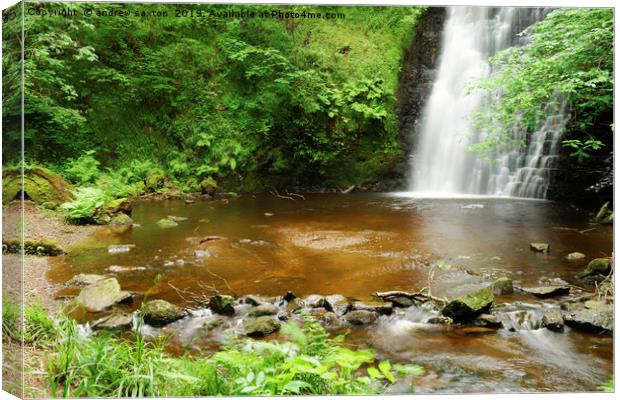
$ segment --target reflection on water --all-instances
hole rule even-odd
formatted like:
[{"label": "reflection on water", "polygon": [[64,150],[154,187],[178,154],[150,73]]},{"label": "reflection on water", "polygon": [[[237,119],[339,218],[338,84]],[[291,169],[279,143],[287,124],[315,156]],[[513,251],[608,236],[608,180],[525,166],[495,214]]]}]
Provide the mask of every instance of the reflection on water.
[{"label": "reflection on water", "polygon": [[[541,277],[560,278],[575,284],[574,275],[584,268],[586,261],[567,261],[564,256],[577,250],[592,258],[612,254],[612,227],[600,226],[584,235],[578,231],[590,228],[588,214],[566,206],[549,202],[486,198],[440,199],[417,199],[377,194],[314,194],[295,202],[266,195],[244,195],[228,201],[207,201],[185,206],[183,201],[141,202],[131,215],[139,227],[120,235],[103,230],[64,258],[57,258],[48,278],[62,283],[78,273],[98,273],[116,276],[123,289],[193,307],[195,297],[212,295],[216,291],[235,294],[281,295],[290,289],[299,295],[336,293],[364,299],[376,291],[397,290],[415,291],[427,286],[430,266],[440,260],[463,267],[480,275],[467,274],[456,268],[438,273],[432,284],[436,296],[455,296],[487,283],[489,275],[511,277],[517,286],[537,285]],[[396,315],[384,317],[372,329],[352,329],[349,343],[376,347],[380,356],[401,362],[416,362],[428,367],[429,373],[418,381],[417,390],[447,392],[508,391],[593,390],[612,373],[612,340],[574,332],[560,334],[521,325],[495,333],[468,332],[425,323],[434,312],[412,307]],[[209,346],[214,343],[193,340],[212,316],[181,320],[164,329],[186,346]],[[240,322],[230,319],[215,329],[215,344]],[[174,228],[159,228],[157,221],[170,215],[187,218]],[[529,242],[548,242],[552,249],[548,255],[529,251]],[[134,244],[127,252],[108,252],[109,245]],[[541,302],[534,298],[520,299],[539,307]],[[504,297],[497,302],[513,302],[515,297]],[[206,241],[205,236],[220,236]]]}]

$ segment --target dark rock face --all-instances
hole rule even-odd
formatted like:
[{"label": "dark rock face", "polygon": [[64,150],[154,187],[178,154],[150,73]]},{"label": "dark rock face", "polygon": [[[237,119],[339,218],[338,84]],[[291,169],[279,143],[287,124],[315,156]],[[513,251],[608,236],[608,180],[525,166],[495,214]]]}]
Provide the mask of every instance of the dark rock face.
[{"label": "dark rock face", "polygon": [[235,313],[234,304],[234,299],[232,296],[224,295],[216,295],[210,299],[209,308],[215,313],[222,315],[232,315]]},{"label": "dark rock face", "polygon": [[347,322],[353,325],[368,325],[376,322],[379,316],[378,312],[363,310],[355,310],[346,314],[345,318]]},{"label": "dark rock face", "polygon": [[440,47],[443,28],[446,17],[446,9],[442,7],[429,7],[417,24],[412,45],[405,53],[402,72],[399,77],[400,85],[398,99],[400,134],[404,154],[401,162],[395,171],[403,183],[408,173],[408,166],[406,154],[410,154],[415,144],[415,140],[410,133],[416,131],[425,101],[430,93],[434,79],[440,51]]}]

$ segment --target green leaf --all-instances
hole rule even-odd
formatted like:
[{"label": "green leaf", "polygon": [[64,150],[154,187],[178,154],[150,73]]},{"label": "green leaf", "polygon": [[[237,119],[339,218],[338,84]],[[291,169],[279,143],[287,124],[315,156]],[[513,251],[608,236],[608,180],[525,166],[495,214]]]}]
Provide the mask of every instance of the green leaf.
[{"label": "green leaf", "polygon": [[396,380],[394,376],[391,371],[391,363],[387,360],[383,360],[385,361],[380,362],[378,366],[379,369],[388,380],[393,384]]}]

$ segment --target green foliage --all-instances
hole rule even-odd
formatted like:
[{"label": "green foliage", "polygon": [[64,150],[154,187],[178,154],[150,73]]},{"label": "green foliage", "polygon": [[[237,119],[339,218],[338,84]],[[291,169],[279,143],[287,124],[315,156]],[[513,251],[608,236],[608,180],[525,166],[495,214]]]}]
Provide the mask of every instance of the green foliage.
[{"label": "green foliage", "polygon": [[2,303],[2,335],[3,341],[16,340],[21,340],[20,315],[20,311],[18,306],[13,302],[3,298]]},{"label": "green foliage", "polygon": [[95,151],[92,150],[87,151],[77,159],[71,159],[67,161],[65,165],[64,176],[72,183],[82,185],[94,183],[94,182],[101,174],[99,167],[100,163],[94,158]]},{"label": "green foliage", "polygon": [[[524,46],[505,50],[491,57],[490,61],[497,70],[489,79],[476,83],[475,88],[492,93],[495,99],[486,110],[480,111],[475,117],[479,125],[492,133],[484,142],[474,146],[472,150],[481,151],[503,145],[518,146],[524,143],[511,143],[510,131],[514,126],[532,133],[545,117],[558,112],[564,101],[569,104],[571,113],[570,129],[575,137],[564,142],[564,146],[576,149],[571,155],[581,160],[588,157],[590,152],[602,148],[602,137],[593,137],[596,126],[610,116],[613,104],[613,9],[567,9],[552,10],[544,20],[525,31],[522,35],[530,35],[530,40]],[[605,135],[611,132],[607,130],[596,134]]]},{"label": "green foliage", "polygon": [[[415,25],[423,7],[322,7],[299,5],[283,6],[283,11],[344,13],[346,19],[289,21],[259,18],[251,19],[175,18],[176,5],[157,5],[157,10],[168,12],[169,17],[153,19],[129,18],[75,18],[26,16],[25,29],[27,33],[25,91],[27,127],[24,139],[28,158],[55,166],[77,185],[98,185],[100,176],[110,175],[105,184],[123,196],[132,192],[164,190],[171,185],[194,191],[203,178],[212,178],[232,189],[255,189],[283,185],[311,185],[318,182],[348,184],[380,179],[396,161],[400,152],[396,119],[396,89],[404,49],[410,46]],[[5,147],[19,146],[19,26],[17,19],[6,24],[3,37],[6,44],[4,93],[8,93],[2,118],[7,129]],[[153,188],[145,181],[144,189],[129,176],[133,160],[150,160],[152,170],[163,169],[164,182]],[[239,10],[240,5],[183,5],[183,9],[206,13]],[[83,8],[143,10],[143,5],[75,4],[79,16]],[[267,5],[242,6],[244,10],[264,11]],[[4,151],[5,160],[10,161],[17,153]],[[125,170],[116,176],[111,171]]]},{"label": "green foliage", "polygon": [[[258,341],[250,339],[236,340],[228,347],[208,357],[185,356],[176,358],[165,355],[162,342],[146,343],[137,328],[134,332],[134,340],[130,341],[115,338],[107,334],[98,333],[90,337],[80,336],[75,322],[64,317],[59,322],[58,336],[53,348],[53,356],[48,365],[49,379],[53,395],[66,397],[151,396],[276,395],[309,394],[362,394],[381,393],[389,383],[396,382],[395,374],[416,376],[423,372],[421,367],[413,365],[392,365],[386,360],[373,367],[375,356],[372,350],[351,350],[341,346],[342,337],[331,339],[318,322],[309,319],[302,330],[291,322],[283,326],[283,334],[289,340],[282,342]],[[363,373],[363,365],[368,365],[367,375]]]},{"label": "green foliage", "polygon": [[101,189],[94,187],[81,187],[73,192],[74,197],[73,201],[62,204],[61,208],[67,212],[67,219],[71,222],[78,224],[92,222],[103,209],[107,202],[112,199]]},{"label": "green foliage", "polygon": [[37,303],[33,305],[26,307],[24,311],[25,328],[24,333],[24,341],[39,345],[50,342],[56,336],[56,328],[53,320],[46,311],[42,309],[41,304]]},{"label": "green foliage", "polygon": [[604,392],[614,393],[614,381],[613,377],[607,381],[603,384],[598,387],[598,389]]}]

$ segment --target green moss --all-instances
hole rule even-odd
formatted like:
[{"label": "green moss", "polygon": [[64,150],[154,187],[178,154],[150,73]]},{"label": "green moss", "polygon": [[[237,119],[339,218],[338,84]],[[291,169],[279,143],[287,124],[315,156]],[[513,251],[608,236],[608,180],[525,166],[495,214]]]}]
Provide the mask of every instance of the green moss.
[{"label": "green moss", "polygon": [[[24,197],[40,205],[45,205],[46,208],[54,208],[67,201],[71,200],[70,186],[62,177],[47,169],[40,167],[31,167],[24,170]],[[2,196],[3,204],[19,198],[21,190],[21,171],[17,168],[5,169],[2,174],[3,179]]]}]

